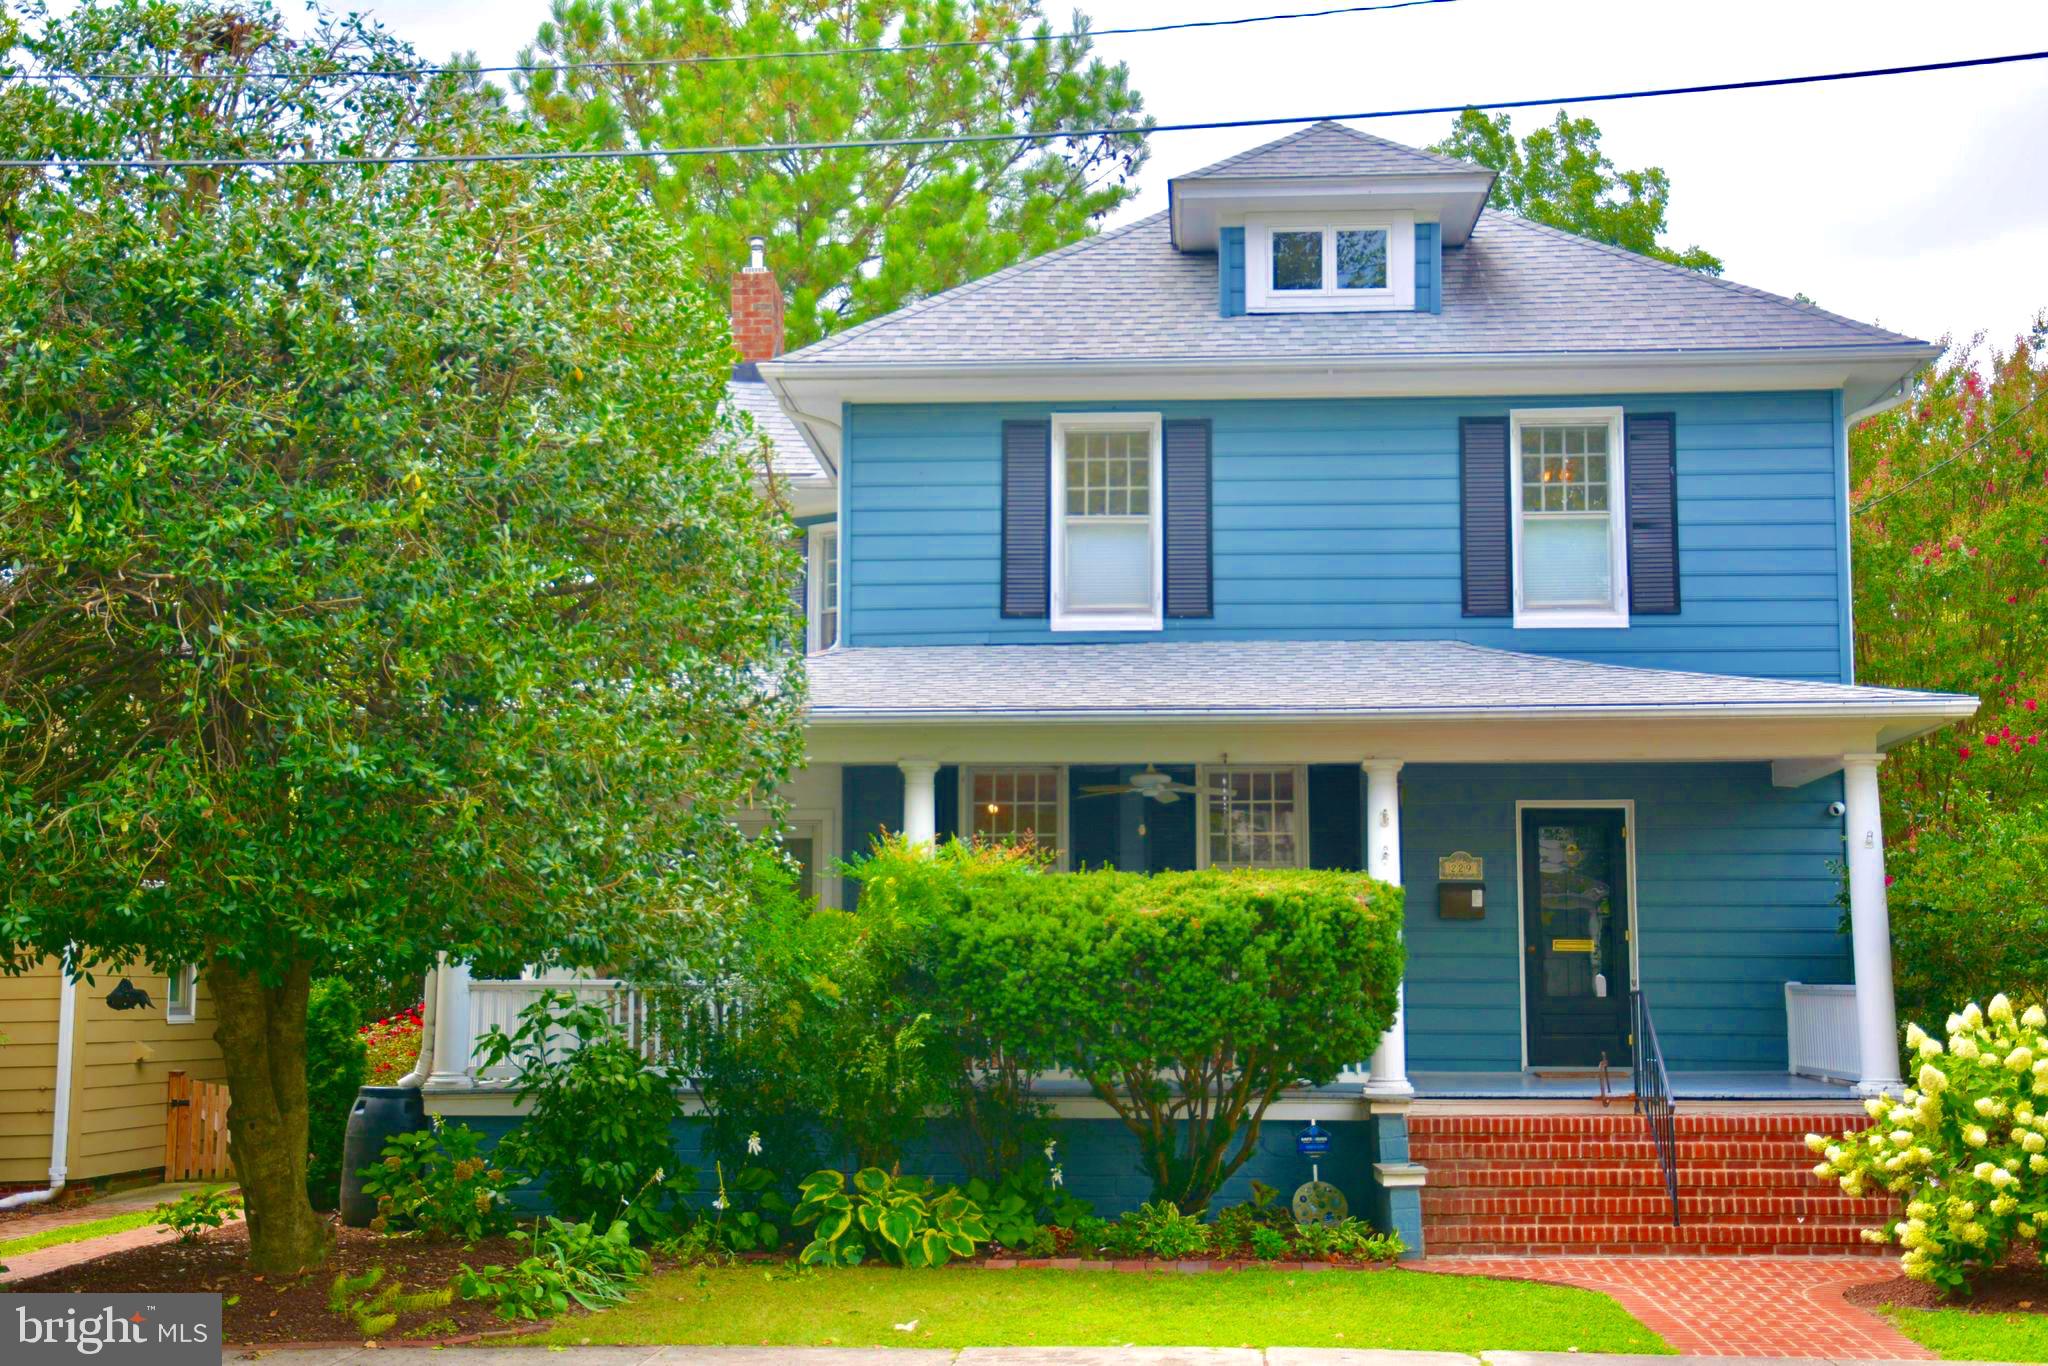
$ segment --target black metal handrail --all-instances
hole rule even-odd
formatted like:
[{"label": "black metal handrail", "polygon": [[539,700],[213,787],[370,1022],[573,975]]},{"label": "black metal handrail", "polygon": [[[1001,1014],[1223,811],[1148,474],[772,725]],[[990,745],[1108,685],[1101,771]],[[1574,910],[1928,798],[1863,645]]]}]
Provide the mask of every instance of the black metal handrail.
[{"label": "black metal handrail", "polygon": [[1645,1118],[1662,1173],[1674,1228],[1681,1224],[1676,1155],[1675,1111],[1668,1074],[1646,998],[1641,990],[1631,990],[1632,1044],[1632,1078],[1635,1110]]}]

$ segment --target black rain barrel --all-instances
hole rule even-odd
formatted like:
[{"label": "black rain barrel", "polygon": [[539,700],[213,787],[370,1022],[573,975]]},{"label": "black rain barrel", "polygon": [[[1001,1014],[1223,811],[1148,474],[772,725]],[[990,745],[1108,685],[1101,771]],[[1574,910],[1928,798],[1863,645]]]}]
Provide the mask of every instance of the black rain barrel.
[{"label": "black rain barrel", "polygon": [[366,1227],[376,1215],[376,1199],[363,1193],[360,1169],[379,1161],[388,1138],[429,1127],[420,1089],[413,1087],[371,1085],[361,1087],[348,1119],[345,1134],[338,1207],[345,1226]]}]

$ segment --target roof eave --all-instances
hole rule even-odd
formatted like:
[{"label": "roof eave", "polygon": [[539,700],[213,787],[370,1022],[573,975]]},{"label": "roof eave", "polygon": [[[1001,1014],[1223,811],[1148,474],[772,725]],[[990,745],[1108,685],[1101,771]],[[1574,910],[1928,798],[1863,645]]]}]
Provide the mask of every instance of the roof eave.
[{"label": "roof eave", "polygon": [[1942,353],[1939,347],[1911,340],[1823,346],[1653,351],[1496,352],[1300,357],[1208,357],[1181,359],[856,362],[820,360],[763,362],[762,374],[832,472],[837,475],[842,405],[855,402],[1116,401],[1491,396],[1514,394],[1713,392],[1735,390],[1843,390],[1845,412],[1861,416],[1896,401],[1910,377]]},{"label": "roof eave", "polygon": [[1042,708],[928,709],[806,709],[805,722],[812,726],[912,724],[976,725],[1027,722],[1057,722],[1063,724],[1127,724],[1140,721],[1212,720],[1231,724],[1317,720],[1356,720],[1434,722],[1523,719],[1564,715],[1619,720],[1670,718],[1744,720],[1819,718],[1835,720],[1926,721],[1916,736],[1976,714],[1981,700],[1972,695],[1955,694],[1882,703],[1863,701],[1836,703],[1554,704],[1518,704],[1506,707],[1409,708],[1155,708],[1073,709]]}]

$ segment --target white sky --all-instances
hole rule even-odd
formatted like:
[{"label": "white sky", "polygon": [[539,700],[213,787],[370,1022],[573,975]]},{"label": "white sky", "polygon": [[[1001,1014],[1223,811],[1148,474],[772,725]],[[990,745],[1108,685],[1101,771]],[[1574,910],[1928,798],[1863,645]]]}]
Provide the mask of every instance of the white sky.
[{"label": "white sky", "polygon": [[[1603,148],[1618,166],[1663,165],[1673,185],[1668,241],[1704,246],[1724,259],[1728,278],[1787,295],[1802,290],[1825,308],[1929,339],[1983,331],[2004,344],[2048,301],[2048,61],[2001,67],[1789,89],[1573,106],[1603,128]],[[1097,50],[1127,64],[1149,111],[1162,122],[1334,113],[1754,78],[2048,49],[2048,5],[2038,0],[1704,0],[1459,0],[1415,9],[1174,34],[1102,38]],[[361,6],[432,59],[471,49],[486,63],[512,61],[547,13],[546,0],[360,0]],[[1287,132],[1288,128],[1159,135],[1126,219],[1163,208],[1167,179]],[[1080,6],[1101,27],[1315,8],[1274,0],[1090,0]],[[1376,121],[1355,126],[1416,146],[1444,135],[1446,116]],[[1518,131],[1551,119],[1554,108],[1515,112]],[[1057,27],[1069,9],[1051,0],[1046,9]]]}]

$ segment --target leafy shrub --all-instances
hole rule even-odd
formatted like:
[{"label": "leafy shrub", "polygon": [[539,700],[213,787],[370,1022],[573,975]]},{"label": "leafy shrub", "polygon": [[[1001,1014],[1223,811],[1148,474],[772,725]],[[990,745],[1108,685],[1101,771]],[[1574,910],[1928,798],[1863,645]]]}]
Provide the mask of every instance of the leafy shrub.
[{"label": "leafy shrub", "polygon": [[515,1176],[479,1153],[482,1136],[464,1124],[437,1124],[431,1129],[388,1137],[380,1161],[364,1170],[363,1192],[376,1199],[378,1211],[370,1226],[374,1231],[392,1233],[417,1231],[431,1238],[448,1238],[469,1242],[503,1233],[512,1226],[513,1218],[506,1192],[518,1183]]},{"label": "leafy shrub", "polygon": [[1979,792],[1956,794],[1948,825],[1918,831],[1888,853],[1889,901],[1899,1010],[1908,1019],[1940,1019],[1970,1000],[1984,1000],[2000,989],[2022,1000],[2048,1000],[2048,804],[2013,805],[1992,802]]},{"label": "leafy shrub", "polygon": [[885,1260],[910,1268],[942,1266],[952,1258],[972,1256],[976,1246],[989,1240],[990,1228],[979,1206],[955,1188],[936,1189],[923,1178],[894,1176],[875,1167],[856,1171],[850,1190],[843,1174],[832,1169],[812,1173],[798,1185],[802,1200],[791,1215],[795,1226],[813,1228],[812,1240],[799,1255],[805,1265],[858,1265],[871,1252]]},{"label": "leafy shrub", "polygon": [[309,1198],[316,1209],[332,1209],[338,1201],[344,1138],[349,1114],[367,1074],[365,1045],[358,1033],[360,1014],[356,994],[344,978],[324,978],[313,982],[308,996],[306,1046],[308,1141],[307,1185]]},{"label": "leafy shrub", "polygon": [[1186,1213],[1170,1201],[1156,1199],[1124,1215],[1121,1221],[1134,1229],[1137,1246],[1143,1251],[1164,1260],[1181,1260],[1209,1250],[1210,1230],[1194,1215]]},{"label": "leafy shrub", "polygon": [[375,1338],[395,1328],[401,1315],[446,1307],[453,1301],[454,1286],[408,1293],[397,1280],[378,1290],[386,1274],[386,1268],[378,1263],[354,1277],[338,1275],[330,1287],[328,1306],[331,1312],[348,1317],[362,1338]]},{"label": "leafy shrub", "polygon": [[463,1264],[456,1283],[464,1299],[490,1301],[502,1318],[538,1320],[564,1312],[572,1301],[589,1311],[622,1303],[631,1284],[645,1274],[650,1261],[648,1254],[633,1245],[633,1228],[625,1218],[615,1219],[604,1234],[596,1234],[588,1222],[572,1224],[550,1216],[532,1230],[516,1230],[511,1237],[527,1246],[528,1254],[510,1266],[488,1265],[478,1270]]},{"label": "leafy shrub", "polygon": [[972,1059],[978,1040],[1001,1040],[1006,1060],[1026,1074],[1063,1066],[1084,1077],[1136,1137],[1157,1198],[1196,1213],[1255,1150],[1269,1105],[1290,1086],[1327,1084],[1351,1061],[1367,1056],[1392,1018],[1401,965],[1401,890],[1349,872],[1243,870],[1141,875],[1112,872],[1048,875],[1026,861],[996,859],[954,843],[932,854],[895,841],[857,865],[862,923],[912,927],[932,983],[920,1001],[954,1058]]},{"label": "leafy shrub", "polygon": [[565,992],[546,991],[522,1011],[512,1034],[494,1028],[479,1040],[475,1051],[487,1067],[511,1059],[516,1066],[515,1087],[529,1108],[519,1127],[501,1141],[498,1150],[508,1164],[540,1175],[553,1208],[573,1227],[579,1222],[612,1227],[615,1220],[628,1219],[634,1235],[652,1242],[677,1231],[676,1208],[694,1189],[695,1174],[676,1162],[671,1128],[683,1112],[679,1091],[684,1079],[664,1064],[649,1062],[600,1001],[579,1001]]},{"label": "leafy shrub", "polygon": [[180,1243],[196,1243],[204,1232],[219,1228],[237,1216],[241,1203],[241,1197],[224,1187],[213,1187],[187,1193],[175,1201],[159,1204],[153,1211],[160,1221],[162,1230],[177,1232]]},{"label": "leafy shrub", "polygon": [[1379,1262],[1390,1262],[1398,1258],[1407,1248],[1397,1233],[1378,1233],[1362,1220],[1348,1217],[1322,1227],[1329,1233],[1331,1251],[1342,1257]]},{"label": "leafy shrub", "polygon": [[781,1232],[773,1218],[787,1218],[792,1208],[774,1188],[774,1174],[762,1166],[744,1166],[730,1183],[726,1182],[722,1161],[715,1166],[717,1189],[712,1205],[713,1218],[703,1225],[710,1244],[733,1253],[772,1250],[780,1244]]},{"label": "leafy shrub", "polygon": [[991,1241],[1011,1250],[1040,1244],[1048,1234],[1048,1227],[1071,1229],[1092,1211],[1091,1203],[1065,1192],[1059,1167],[1050,1164],[1057,1145],[1048,1141],[1044,1146],[1047,1162],[1027,1161],[992,1183],[977,1177],[966,1182],[961,1191],[980,1206],[991,1227]]},{"label": "leafy shrub", "polygon": [[1290,1242],[1286,1233],[1277,1228],[1261,1225],[1254,1225],[1249,1229],[1248,1240],[1252,1255],[1261,1260],[1278,1260],[1286,1256],[1290,1249]]},{"label": "leafy shrub", "polygon": [[1906,1042],[1919,1055],[1915,1084],[1896,1101],[1876,1096],[1865,1103],[1874,1125],[1834,1140],[1810,1134],[1807,1143],[1822,1159],[1813,1171],[1819,1179],[1836,1181],[1852,1198],[1885,1190],[1904,1201],[1902,1216],[1864,1234],[1870,1241],[1902,1245],[1901,1267],[1906,1274],[1953,1292],[1966,1288],[1973,1277],[2000,1264],[2019,1242],[2040,1239],[2048,1212],[2048,1014],[2039,1003],[2018,1010],[2001,994],[1982,1010],[1973,1002],[1948,1019],[1946,1043],[1910,1025]]}]

